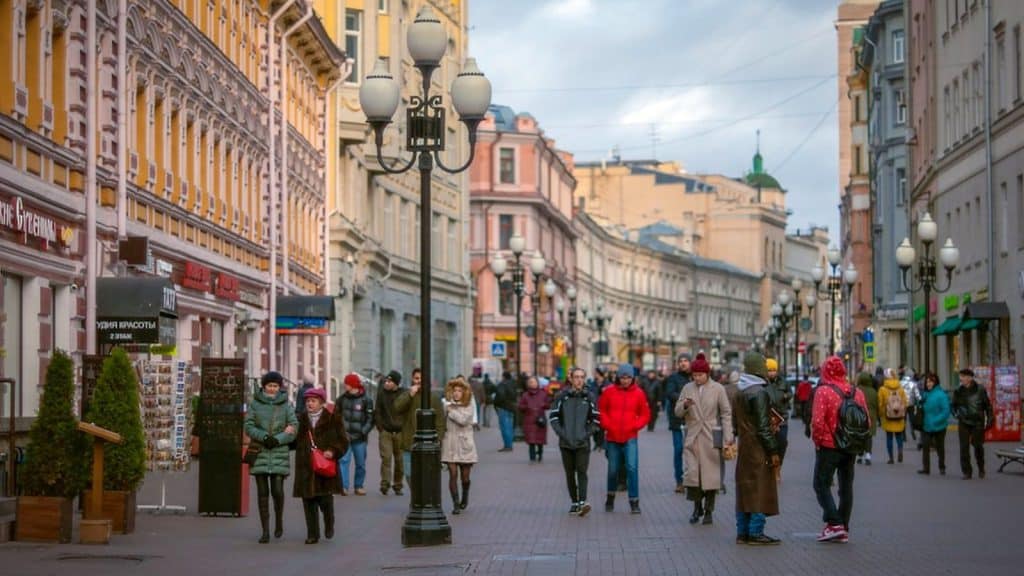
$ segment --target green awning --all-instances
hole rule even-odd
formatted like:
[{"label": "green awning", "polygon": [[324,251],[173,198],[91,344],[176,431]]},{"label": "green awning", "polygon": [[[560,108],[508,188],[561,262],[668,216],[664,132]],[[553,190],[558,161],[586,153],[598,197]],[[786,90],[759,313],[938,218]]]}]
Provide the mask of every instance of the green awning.
[{"label": "green awning", "polygon": [[965,332],[977,329],[982,325],[984,321],[974,318],[963,320],[959,327],[959,331]]},{"label": "green awning", "polygon": [[959,316],[954,316],[947,319],[941,324],[934,329],[933,328],[932,334],[936,336],[954,334],[958,332],[961,324],[961,320]]}]

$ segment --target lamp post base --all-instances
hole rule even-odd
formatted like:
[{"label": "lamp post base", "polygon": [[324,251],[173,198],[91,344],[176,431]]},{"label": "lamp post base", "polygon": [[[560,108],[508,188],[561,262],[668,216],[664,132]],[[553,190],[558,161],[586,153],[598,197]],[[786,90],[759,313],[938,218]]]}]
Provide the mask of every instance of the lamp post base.
[{"label": "lamp post base", "polygon": [[441,479],[440,444],[435,426],[433,410],[417,409],[417,429],[412,450],[411,459],[412,469],[410,477],[411,500],[409,513],[402,528],[402,545],[409,547],[419,547],[452,544],[451,528],[442,510],[441,491]]}]

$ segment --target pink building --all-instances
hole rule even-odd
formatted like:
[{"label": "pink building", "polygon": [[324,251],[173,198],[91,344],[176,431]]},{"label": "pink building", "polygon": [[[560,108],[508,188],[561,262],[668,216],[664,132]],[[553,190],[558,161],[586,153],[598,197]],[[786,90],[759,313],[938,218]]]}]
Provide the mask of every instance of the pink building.
[{"label": "pink building", "polygon": [[[570,364],[573,338],[569,327],[569,311],[573,304],[567,295],[576,278],[575,233],[571,224],[575,184],[572,155],[555,149],[554,141],[545,137],[536,120],[527,113],[516,114],[510,107],[492,105],[486,119],[480,126],[475,159],[470,172],[471,207],[470,264],[476,295],[473,332],[475,358],[492,358],[492,342],[506,343],[506,356],[499,359],[505,369],[515,372],[519,339],[520,371],[534,373],[535,350],[542,350],[536,357],[536,371],[543,375],[550,375]],[[524,270],[525,291],[520,308],[521,332],[517,337],[512,269],[516,262],[509,242],[516,233],[525,239],[525,247],[519,261]],[[538,287],[530,269],[531,259],[538,253],[546,259],[543,277]],[[499,280],[489,265],[497,257],[508,261],[508,269]],[[550,299],[545,293],[544,285],[549,277],[557,289]],[[536,328],[531,296],[540,291]]]}]

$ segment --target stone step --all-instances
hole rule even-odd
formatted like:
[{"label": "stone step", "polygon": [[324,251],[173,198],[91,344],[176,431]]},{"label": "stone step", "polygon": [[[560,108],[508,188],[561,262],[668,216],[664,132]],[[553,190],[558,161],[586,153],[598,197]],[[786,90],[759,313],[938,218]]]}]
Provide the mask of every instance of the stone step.
[{"label": "stone step", "polygon": [[16,514],[16,507],[17,499],[13,497],[0,497],[0,517],[10,515],[12,516]]}]

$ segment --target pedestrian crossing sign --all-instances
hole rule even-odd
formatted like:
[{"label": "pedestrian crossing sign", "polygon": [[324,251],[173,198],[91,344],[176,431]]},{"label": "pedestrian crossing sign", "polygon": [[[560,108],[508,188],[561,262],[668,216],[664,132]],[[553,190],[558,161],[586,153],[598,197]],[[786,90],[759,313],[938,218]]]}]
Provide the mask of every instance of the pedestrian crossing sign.
[{"label": "pedestrian crossing sign", "polygon": [[875,363],[875,342],[864,342],[864,361],[867,363]]},{"label": "pedestrian crossing sign", "polygon": [[506,342],[500,341],[493,341],[490,346],[491,356],[497,358],[506,358]]}]

